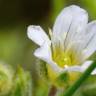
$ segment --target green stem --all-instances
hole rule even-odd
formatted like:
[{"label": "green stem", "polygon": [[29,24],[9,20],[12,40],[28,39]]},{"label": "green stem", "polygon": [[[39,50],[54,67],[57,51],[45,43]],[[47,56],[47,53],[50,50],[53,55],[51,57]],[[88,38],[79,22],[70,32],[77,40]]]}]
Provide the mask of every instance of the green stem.
[{"label": "green stem", "polygon": [[64,93],[63,96],[72,96],[74,93],[80,86],[88,77],[92,71],[96,68],[96,61],[94,62],[93,62],[83,74],[84,75],[81,75],[79,79],[70,87],[69,86],[69,90],[68,88]]}]

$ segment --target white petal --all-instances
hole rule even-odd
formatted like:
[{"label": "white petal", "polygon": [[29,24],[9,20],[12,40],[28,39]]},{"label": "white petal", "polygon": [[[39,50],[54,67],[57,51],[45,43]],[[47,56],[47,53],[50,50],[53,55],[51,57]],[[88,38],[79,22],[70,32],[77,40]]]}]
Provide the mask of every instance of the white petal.
[{"label": "white petal", "polygon": [[67,7],[63,9],[59,16],[57,18],[53,28],[53,42],[58,42],[55,40],[63,41],[63,43],[61,44],[67,43],[64,45],[68,45],[69,43],[70,42],[74,40],[74,38],[76,38],[75,40],[77,39],[78,41],[78,36],[81,36],[77,34],[83,34],[80,32],[84,32],[82,30],[84,29],[87,24],[88,20],[88,16],[87,12],[83,9],[80,8],[80,7],[73,5],[68,7]]},{"label": "white petal", "polygon": [[37,44],[41,46],[45,41],[48,43],[50,43],[50,41],[47,35],[41,27],[39,26],[30,25],[28,28],[27,33],[27,34],[29,38],[30,39]]},{"label": "white petal", "polygon": [[[70,54],[74,56],[74,61],[73,59],[74,62],[72,63],[77,64],[83,64],[81,63],[85,61],[84,57],[82,53],[82,49],[81,51],[82,47],[81,49],[82,45],[82,41],[78,41],[80,40],[73,42],[70,43],[65,52],[67,53],[70,52]],[[78,47],[79,47],[79,48],[78,49]],[[77,63],[77,61],[78,61],[78,62]]]},{"label": "white petal", "polygon": [[[61,71],[64,72],[68,71],[71,72],[82,72],[82,73],[91,65],[93,61],[86,61],[84,64],[75,66],[70,66],[72,67],[68,66],[64,66],[66,67]],[[96,70],[95,68],[91,74],[94,75],[96,74]]]},{"label": "white petal", "polygon": [[75,72],[81,72],[81,66],[67,66],[61,71],[66,72],[64,71]]},{"label": "white petal", "polygon": [[89,57],[95,52],[96,52],[96,21],[92,21],[94,22],[89,23],[87,29],[86,36],[88,34],[89,37],[88,38],[87,36],[88,40],[87,42],[84,50],[83,53],[85,57],[85,59]]},{"label": "white petal", "polygon": [[34,53],[35,56],[44,61],[48,64],[50,64],[54,71],[56,72],[60,72],[61,70],[58,65],[54,62],[52,61],[51,50],[49,45],[45,42],[40,48],[36,49],[36,51]]},{"label": "white petal", "polygon": [[[81,72],[83,72],[91,65],[93,61],[87,61],[83,64],[82,64],[81,68]],[[95,68],[91,74],[94,75],[96,74],[96,70]]]},{"label": "white petal", "polygon": [[63,70],[63,69],[59,67],[57,63],[56,63],[52,60],[48,60],[47,63],[50,64],[50,65],[55,72],[58,73],[62,72]]},{"label": "white petal", "polygon": [[51,54],[51,50],[49,45],[48,45],[46,41],[41,47],[35,50],[34,55],[39,58],[41,59],[45,59],[43,60],[47,59],[51,59],[52,58]]}]

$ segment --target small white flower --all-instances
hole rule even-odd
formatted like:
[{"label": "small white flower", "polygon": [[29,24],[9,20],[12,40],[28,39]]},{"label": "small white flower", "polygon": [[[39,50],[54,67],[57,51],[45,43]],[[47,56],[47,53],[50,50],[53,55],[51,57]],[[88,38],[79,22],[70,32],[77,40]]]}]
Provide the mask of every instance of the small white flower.
[{"label": "small white flower", "polygon": [[[49,30],[50,35],[51,39],[49,39],[49,38],[42,28],[40,26],[36,26],[32,25],[28,27],[27,33],[28,37],[38,45],[41,47],[37,49],[36,50],[34,53],[35,56],[44,61],[51,66],[52,69],[56,72],[73,71],[84,72],[89,65],[93,62],[88,60],[88,59],[96,50],[96,21],[92,21],[91,23],[88,23],[88,16],[87,12],[83,9],[75,5],[74,5],[64,8],[57,18],[54,25],[52,30]],[[96,68],[92,73],[92,74],[96,74]]]}]

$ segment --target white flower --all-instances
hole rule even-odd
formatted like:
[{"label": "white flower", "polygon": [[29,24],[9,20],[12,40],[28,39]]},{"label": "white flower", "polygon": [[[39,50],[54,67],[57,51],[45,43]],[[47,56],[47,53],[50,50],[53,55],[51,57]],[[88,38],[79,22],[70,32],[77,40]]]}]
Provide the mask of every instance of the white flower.
[{"label": "white flower", "polygon": [[[44,61],[51,66],[51,67],[54,71],[58,73],[58,72],[71,71],[75,71],[84,72],[92,62],[93,61],[88,60],[88,59],[96,50],[96,21],[92,21],[91,23],[88,23],[88,16],[87,12],[83,9],[75,5],[74,5],[64,8],[57,18],[54,25],[52,30],[49,30],[50,35],[51,39],[49,39],[49,38],[42,28],[40,26],[36,26],[32,25],[28,27],[27,33],[28,37],[38,45],[41,47],[37,49],[36,50],[34,53],[35,56]],[[96,74],[96,68],[92,73],[92,74]]]}]

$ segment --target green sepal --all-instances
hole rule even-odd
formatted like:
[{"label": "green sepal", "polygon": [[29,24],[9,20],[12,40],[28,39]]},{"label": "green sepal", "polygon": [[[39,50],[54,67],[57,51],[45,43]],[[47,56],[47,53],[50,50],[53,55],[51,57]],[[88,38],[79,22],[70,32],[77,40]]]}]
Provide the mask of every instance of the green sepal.
[{"label": "green sepal", "polygon": [[42,61],[38,61],[37,63],[38,65],[37,66],[37,70],[39,75],[43,80],[48,81],[49,80],[48,75],[47,67],[46,62]]},{"label": "green sepal", "polygon": [[63,72],[65,73],[61,73],[56,79],[56,82],[57,86],[62,87],[65,89],[69,86],[68,82],[69,78],[69,76],[67,72]]}]

